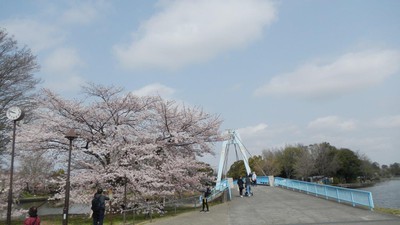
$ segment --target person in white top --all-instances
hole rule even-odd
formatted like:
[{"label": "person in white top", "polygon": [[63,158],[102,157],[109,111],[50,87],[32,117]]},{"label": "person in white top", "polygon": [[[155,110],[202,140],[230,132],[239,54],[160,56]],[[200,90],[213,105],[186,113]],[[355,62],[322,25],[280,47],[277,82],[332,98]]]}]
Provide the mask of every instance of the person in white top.
[{"label": "person in white top", "polygon": [[253,171],[252,176],[252,182],[253,186],[256,186],[257,184],[257,176],[255,172],[256,171]]}]

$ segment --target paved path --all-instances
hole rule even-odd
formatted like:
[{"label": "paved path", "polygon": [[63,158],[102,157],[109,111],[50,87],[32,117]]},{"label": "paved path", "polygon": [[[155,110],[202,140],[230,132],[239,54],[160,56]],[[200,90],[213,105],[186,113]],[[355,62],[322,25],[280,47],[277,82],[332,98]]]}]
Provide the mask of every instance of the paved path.
[{"label": "paved path", "polygon": [[368,225],[389,225],[400,224],[400,217],[383,214],[365,209],[355,208],[351,206],[338,203],[296,192],[276,187],[271,187],[259,186],[253,188],[254,196],[240,198],[237,192],[233,192],[233,200],[226,203],[217,205],[210,208],[210,213],[192,212],[182,214],[172,217],[165,218],[158,220],[153,220],[153,222],[147,224],[162,225],[201,225],[205,224],[210,225],[252,225],[269,224],[273,225],[316,224],[340,224],[359,225],[363,224]]}]

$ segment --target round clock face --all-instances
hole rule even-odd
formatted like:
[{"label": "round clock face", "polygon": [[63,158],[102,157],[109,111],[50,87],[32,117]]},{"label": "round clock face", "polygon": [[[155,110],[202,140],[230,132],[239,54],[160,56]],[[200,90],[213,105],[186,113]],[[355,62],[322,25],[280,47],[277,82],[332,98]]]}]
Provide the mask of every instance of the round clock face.
[{"label": "round clock face", "polygon": [[9,119],[12,120],[17,120],[22,119],[23,115],[22,111],[19,107],[13,106],[15,107],[12,107],[8,109],[6,114]]}]

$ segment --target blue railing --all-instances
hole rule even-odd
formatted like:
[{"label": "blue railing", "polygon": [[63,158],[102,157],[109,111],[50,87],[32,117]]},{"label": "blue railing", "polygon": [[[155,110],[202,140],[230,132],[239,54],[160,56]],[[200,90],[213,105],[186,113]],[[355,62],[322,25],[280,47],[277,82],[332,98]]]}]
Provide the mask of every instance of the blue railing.
[{"label": "blue railing", "polygon": [[[270,184],[269,179],[269,177],[267,176],[258,176],[257,179],[257,184],[262,185],[268,185]],[[237,184],[237,180],[233,180],[233,182],[236,186]]]},{"label": "blue railing", "polygon": [[[221,180],[221,182],[211,190],[211,195],[207,197],[207,200],[210,201],[214,200],[214,199],[219,197],[220,196],[226,191],[228,191],[229,199],[233,198],[232,197],[231,188],[229,188],[229,185],[228,180],[224,179],[225,180]],[[199,203],[202,204],[203,194],[199,196]]]},{"label": "blue railing", "polygon": [[324,198],[338,201],[339,203],[343,202],[352,204],[353,207],[357,205],[361,206],[365,206],[373,210],[374,206],[371,192],[338,187],[313,183],[294,180],[277,177],[274,178],[275,186],[285,187],[284,188],[306,192],[308,194],[312,194],[318,197],[324,197]]},{"label": "blue railing", "polygon": [[269,177],[267,176],[258,176],[257,179],[257,184],[265,185],[269,185],[270,184],[269,179]]}]

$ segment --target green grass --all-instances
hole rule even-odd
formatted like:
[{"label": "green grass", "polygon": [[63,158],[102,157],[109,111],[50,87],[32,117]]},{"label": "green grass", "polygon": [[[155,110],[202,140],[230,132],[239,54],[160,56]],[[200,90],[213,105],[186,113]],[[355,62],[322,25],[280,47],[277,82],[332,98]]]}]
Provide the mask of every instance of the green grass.
[{"label": "green grass", "polygon": [[393,215],[398,216],[400,216],[400,209],[385,208],[381,208],[377,207],[379,208],[374,208],[374,210],[380,212]]},{"label": "green grass", "polygon": [[[152,215],[152,219],[156,220],[175,216],[183,213],[200,210],[201,205],[197,205],[196,208],[188,206],[189,207],[178,207],[166,206],[165,209],[166,213],[162,216],[156,213]],[[70,215],[68,221],[68,225],[92,225],[92,219],[87,215]],[[40,216],[41,220],[41,225],[62,225],[62,215],[51,215],[47,216]],[[104,225],[123,225],[123,214],[105,214]],[[130,213],[126,213],[126,224],[141,224],[146,221],[150,221],[150,219],[145,219],[143,214],[134,215],[131,211]],[[209,207],[223,203],[222,197],[221,197],[209,203]],[[23,224],[23,218],[15,219],[13,217],[11,225],[19,225]]]},{"label": "green grass", "polygon": [[[177,208],[175,213],[175,208],[167,207],[166,208],[167,213],[163,217],[158,214],[152,214],[152,219],[157,219],[175,216],[183,213],[192,211],[199,210],[199,208],[187,207],[181,207]],[[68,221],[68,225],[92,225],[92,218],[89,218],[88,215],[70,215]],[[62,225],[62,215],[52,215],[48,216],[40,216],[41,220],[41,225]],[[121,214],[109,215],[111,214],[106,214],[104,222],[104,225],[123,225],[123,215]],[[150,221],[150,219],[145,219],[143,214],[133,215],[133,213],[126,213],[126,224],[138,224],[146,221]],[[13,218],[11,225],[18,225],[23,224],[23,218],[17,219]]]}]

